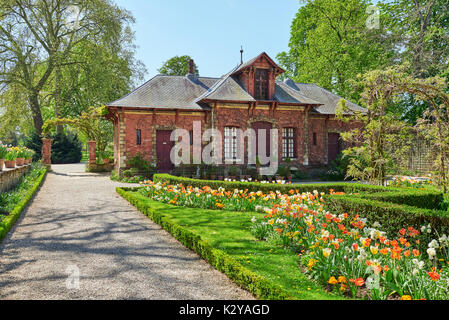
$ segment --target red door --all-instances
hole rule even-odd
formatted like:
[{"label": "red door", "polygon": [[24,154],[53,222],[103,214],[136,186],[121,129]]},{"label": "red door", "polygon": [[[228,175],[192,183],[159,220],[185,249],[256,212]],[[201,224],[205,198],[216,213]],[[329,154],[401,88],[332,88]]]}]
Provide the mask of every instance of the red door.
[{"label": "red door", "polygon": [[337,159],[337,158],[341,151],[341,141],[340,134],[338,133],[329,133],[328,136],[328,164],[330,164]]},{"label": "red door", "polygon": [[158,165],[158,171],[164,173],[168,173],[175,168],[170,158],[170,153],[174,145],[174,141],[170,141],[170,138],[172,131],[168,130],[158,130],[156,133],[156,153]]},{"label": "red door", "polygon": [[256,154],[258,157],[259,153],[259,145],[261,145],[261,141],[259,141],[259,131],[264,130],[265,130],[266,138],[266,144],[265,155],[270,158],[271,134],[272,124],[268,122],[254,122],[252,126],[252,127],[255,131],[256,135]]}]

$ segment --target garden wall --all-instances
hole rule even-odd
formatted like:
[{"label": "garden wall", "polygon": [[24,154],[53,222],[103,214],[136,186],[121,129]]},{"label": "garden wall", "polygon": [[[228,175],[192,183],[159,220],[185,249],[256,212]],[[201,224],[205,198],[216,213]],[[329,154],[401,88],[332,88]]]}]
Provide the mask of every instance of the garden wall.
[{"label": "garden wall", "polygon": [[29,171],[30,166],[26,164],[26,166],[19,167],[14,169],[3,169],[5,170],[0,172],[0,193],[7,191],[14,187],[19,181],[21,177]]}]

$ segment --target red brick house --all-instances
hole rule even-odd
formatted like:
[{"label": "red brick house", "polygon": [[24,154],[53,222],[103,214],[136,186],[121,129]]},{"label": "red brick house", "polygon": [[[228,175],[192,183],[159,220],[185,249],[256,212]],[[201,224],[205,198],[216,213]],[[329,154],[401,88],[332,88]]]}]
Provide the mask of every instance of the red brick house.
[{"label": "red brick house", "polygon": [[[148,160],[156,160],[161,171],[170,171],[173,167],[170,160],[170,151],[174,143],[170,141],[170,132],[178,127],[193,131],[193,121],[201,121],[202,131],[211,128],[219,129],[223,137],[223,158],[229,157],[235,147],[229,143],[234,128],[246,129],[251,128],[257,130],[274,128],[279,129],[279,159],[290,158],[296,166],[306,167],[326,165],[336,158],[341,148],[340,133],[357,124],[353,123],[343,123],[335,119],[335,111],[340,97],[314,84],[295,83],[291,80],[277,81],[277,77],[284,72],[265,52],[249,61],[241,64],[220,78],[201,77],[193,75],[193,61],[189,75],[183,76],[174,76],[158,75],[124,97],[107,105],[110,112],[109,119],[114,122],[115,133],[114,146],[116,165],[115,169],[119,172],[127,167],[126,158],[139,152],[145,154]],[[346,105],[353,110],[362,111],[365,109],[349,101]]]}]

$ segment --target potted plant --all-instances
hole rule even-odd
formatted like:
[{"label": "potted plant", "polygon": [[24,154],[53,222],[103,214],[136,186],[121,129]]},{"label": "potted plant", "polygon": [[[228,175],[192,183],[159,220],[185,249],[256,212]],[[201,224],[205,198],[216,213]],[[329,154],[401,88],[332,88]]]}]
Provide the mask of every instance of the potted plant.
[{"label": "potted plant", "polygon": [[12,149],[14,148],[9,148],[7,153],[5,156],[5,167],[8,168],[15,168],[16,164],[17,155],[16,150]]},{"label": "potted plant", "polygon": [[0,173],[3,169],[5,157],[8,152],[8,149],[6,145],[3,145],[1,141],[0,142]]},{"label": "potted plant", "polygon": [[229,175],[233,178],[231,179],[236,180],[239,173],[239,170],[237,166],[231,166],[229,169]]},{"label": "potted plant", "polygon": [[210,176],[210,180],[216,180],[217,176],[216,174],[217,172],[217,168],[215,166],[211,166],[209,170],[210,175],[208,176]]},{"label": "potted plant", "polygon": [[23,166],[25,163],[25,150],[22,148],[18,147],[14,147],[11,149],[14,149],[16,154],[16,166]]},{"label": "potted plant", "polygon": [[25,164],[28,165],[32,163],[32,159],[34,155],[35,152],[32,150],[28,148],[24,147],[25,159]]}]

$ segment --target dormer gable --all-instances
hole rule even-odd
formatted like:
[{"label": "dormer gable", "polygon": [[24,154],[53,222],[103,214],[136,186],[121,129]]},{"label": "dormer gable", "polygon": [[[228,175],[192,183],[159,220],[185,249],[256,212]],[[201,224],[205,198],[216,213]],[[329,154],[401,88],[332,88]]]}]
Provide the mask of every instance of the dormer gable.
[{"label": "dormer gable", "polygon": [[278,76],[286,71],[281,68],[264,52],[240,66],[231,75],[242,84],[246,91],[257,100],[273,100],[275,92],[275,83],[277,76]]}]

